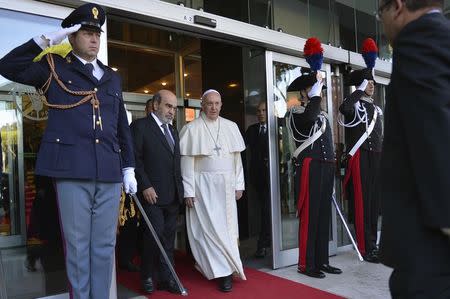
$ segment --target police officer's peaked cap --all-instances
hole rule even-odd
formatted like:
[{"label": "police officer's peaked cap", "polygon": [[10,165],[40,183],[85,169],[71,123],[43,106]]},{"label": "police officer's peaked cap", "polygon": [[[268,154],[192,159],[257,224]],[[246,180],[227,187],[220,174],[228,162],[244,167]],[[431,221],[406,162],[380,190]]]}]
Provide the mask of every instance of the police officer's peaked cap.
[{"label": "police officer's peaked cap", "polygon": [[67,17],[63,20],[61,26],[64,28],[68,28],[78,24],[82,24],[82,28],[101,31],[101,27],[105,21],[105,12],[102,7],[96,4],[87,3],[81,6],[76,9]]}]

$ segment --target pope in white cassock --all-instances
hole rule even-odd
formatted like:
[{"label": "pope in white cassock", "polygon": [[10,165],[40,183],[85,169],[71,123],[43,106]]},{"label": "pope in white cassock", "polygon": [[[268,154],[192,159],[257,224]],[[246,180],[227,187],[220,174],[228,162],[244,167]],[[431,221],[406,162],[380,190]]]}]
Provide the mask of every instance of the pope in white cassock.
[{"label": "pope in white cassock", "polygon": [[245,149],[245,144],[237,125],[233,122],[219,116],[222,104],[221,97],[217,90],[207,90],[202,97],[202,111],[200,117],[185,125],[180,133],[181,170],[183,179],[185,201],[187,206],[186,213],[187,232],[191,249],[196,262],[196,268],[209,280],[219,278],[219,289],[224,292],[232,291],[232,274],[239,276],[242,280],[246,279],[240,257],[238,246],[238,225],[236,200],[240,199],[245,188],[243,169],[240,153]]}]

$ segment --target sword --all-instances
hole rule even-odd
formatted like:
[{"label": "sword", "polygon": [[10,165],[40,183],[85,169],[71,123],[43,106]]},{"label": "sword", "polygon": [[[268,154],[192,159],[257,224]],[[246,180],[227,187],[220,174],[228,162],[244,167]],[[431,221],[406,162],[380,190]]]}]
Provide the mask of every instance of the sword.
[{"label": "sword", "polygon": [[357,252],[359,260],[363,262],[363,258],[349,229],[346,222],[344,217],[337,203],[336,199],[335,192],[333,192],[332,199],[336,209],[347,232],[348,235],[354,247]]},{"label": "sword", "polygon": [[156,233],[139,200],[136,195],[137,194],[130,194],[137,206],[149,229],[154,239],[157,244],[164,259],[172,275],[176,282],[182,296],[187,296],[188,294],[187,289],[183,287],[183,286],[174,269]]}]

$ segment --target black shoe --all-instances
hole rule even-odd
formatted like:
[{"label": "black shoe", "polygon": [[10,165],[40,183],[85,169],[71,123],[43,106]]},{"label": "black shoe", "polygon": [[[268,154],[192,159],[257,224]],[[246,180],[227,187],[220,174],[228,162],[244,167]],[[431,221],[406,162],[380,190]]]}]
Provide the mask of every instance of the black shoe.
[{"label": "black shoe", "polygon": [[258,248],[255,254],[255,257],[258,258],[264,258],[267,254],[267,249],[264,247],[260,248]]},{"label": "black shoe", "polygon": [[129,263],[119,263],[119,268],[126,271],[131,272],[140,272],[140,267],[136,265],[131,262],[127,262]]},{"label": "black shoe", "polygon": [[322,272],[318,270],[308,270],[302,271],[298,269],[298,271],[296,272],[315,278],[319,278],[321,279],[326,277],[326,275]]},{"label": "black shoe", "polygon": [[320,267],[321,272],[322,271],[331,274],[341,274],[342,272],[342,270],[338,268],[332,266],[328,264],[325,264]]},{"label": "black shoe", "polygon": [[232,291],[232,275],[230,275],[228,276],[219,278],[219,290],[223,292],[228,292]]},{"label": "black shoe", "polygon": [[153,282],[151,277],[144,279],[142,279],[142,288],[145,293],[149,294],[153,293],[154,289]]},{"label": "black shoe", "polygon": [[372,252],[370,253],[369,253],[363,256],[363,259],[368,262],[372,263],[376,263],[376,264],[380,263],[380,261],[378,255],[378,254]]},{"label": "black shoe", "polygon": [[177,294],[181,294],[180,288],[178,286],[175,280],[171,279],[170,280],[161,282],[157,285],[158,290],[163,290],[168,291],[171,293]]}]

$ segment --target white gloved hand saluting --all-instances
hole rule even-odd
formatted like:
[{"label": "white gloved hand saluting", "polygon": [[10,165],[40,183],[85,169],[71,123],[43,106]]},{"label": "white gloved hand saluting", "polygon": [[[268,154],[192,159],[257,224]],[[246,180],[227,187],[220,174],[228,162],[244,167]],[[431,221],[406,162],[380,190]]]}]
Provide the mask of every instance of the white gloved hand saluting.
[{"label": "white gloved hand saluting", "polygon": [[312,87],[310,91],[308,92],[308,96],[311,100],[312,97],[321,96],[322,89],[323,85],[324,85],[323,80],[318,80]]},{"label": "white gloved hand saluting", "polygon": [[43,34],[43,38],[48,41],[48,45],[46,46],[51,46],[60,44],[67,36],[78,31],[81,27],[81,26],[82,25],[78,24],[68,28],[64,28],[54,32]]},{"label": "white gloved hand saluting", "polygon": [[366,91],[365,90],[367,87],[368,83],[369,83],[367,79],[364,79],[360,86],[356,89],[362,91]]},{"label": "white gloved hand saluting", "polygon": [[123,176],[123,185],[125,193],[135,194],[137,191],[137,182],[135,177],[134,168],[132,167],[125,167],[127,168],[123,168],[122,172]]}]

